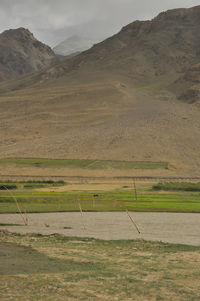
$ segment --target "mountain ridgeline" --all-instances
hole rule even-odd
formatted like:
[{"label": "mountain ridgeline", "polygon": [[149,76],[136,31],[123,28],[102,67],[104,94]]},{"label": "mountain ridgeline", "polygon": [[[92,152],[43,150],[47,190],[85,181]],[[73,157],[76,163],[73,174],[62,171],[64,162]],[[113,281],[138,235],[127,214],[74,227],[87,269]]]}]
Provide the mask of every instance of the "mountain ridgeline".
[{"label": "mountain ridgeline", "polygon": [[[28,86],[44,78],[48,79],[62,77],[68,75],[74,74],[76,78],[81,77],[83,73],[87,75],[88,81],[94,77],[94,72],[99,78],[106,77],[112,77],[113,79],[127,81],[134,85],[145,85],[156,81],[168,79],[174,79],[175,83],[180,77],[181,82],[186,81],[186,85],[184,83],[184,90],[187,85],[189,90],[199,79],[188,82],[188,72],[195,70],[200,62],[200,6],[187,9],[179,9],[171,10],[161,13],[157,17],[150,21],[136,21],[124,27],[119,33],[104,41],[95,45],[90,49],[79,55],[41,72],[41,74],[31,78],[31,82],[28,81]],[[49,50],[46,58],[48,63],[54,54]],[[181,95],[181,89],[175,89],[172,84],[172,89]],[[187,91],[184,91],[185,99],[187,98]],[[34,62],[34,69],[38,65]],[[193,93],[197,98],[198,93]]]}]

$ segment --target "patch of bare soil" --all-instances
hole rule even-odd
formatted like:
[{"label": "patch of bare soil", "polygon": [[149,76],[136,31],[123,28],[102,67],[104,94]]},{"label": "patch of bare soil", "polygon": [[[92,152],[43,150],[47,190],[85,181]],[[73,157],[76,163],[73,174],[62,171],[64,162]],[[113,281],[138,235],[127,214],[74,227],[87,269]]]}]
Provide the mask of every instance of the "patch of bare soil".
[{"label": "patch of bare soil", "polygon": [[121,184],[105,184],[107,183],[99,184],[95,183],[93,184],[76,184],[66,185],[58,187],[54,187],[42,188],[36,189],[39,191],[55,191],[59,192],[66,191],[75,191],[73,190],[80,191],[99,191],[97,190],[105,191],[109,191],[114,190],[120,188],[122,188]]}]

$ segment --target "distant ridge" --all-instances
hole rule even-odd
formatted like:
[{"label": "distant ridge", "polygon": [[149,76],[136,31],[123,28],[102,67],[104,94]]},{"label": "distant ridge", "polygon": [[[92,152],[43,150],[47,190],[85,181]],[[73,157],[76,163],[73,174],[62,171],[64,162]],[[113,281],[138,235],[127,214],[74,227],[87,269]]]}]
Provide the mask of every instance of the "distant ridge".
[{"label": "distant ridge", "polygon": [[75,35],[73,35],[57,45],[53,49],[54,52],[59,55],[69,56],[70,55],[76,55],[90,48],[96,43],[97,43],[97,40],[81,36]]}]

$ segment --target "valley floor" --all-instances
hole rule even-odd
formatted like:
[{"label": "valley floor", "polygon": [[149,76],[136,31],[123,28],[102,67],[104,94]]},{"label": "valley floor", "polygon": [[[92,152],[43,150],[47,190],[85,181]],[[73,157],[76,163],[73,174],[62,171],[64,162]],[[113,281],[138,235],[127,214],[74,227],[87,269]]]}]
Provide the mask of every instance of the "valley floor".
[{"label": "valley floor", "polygon": [[151,242],[140,240],[133,241],[129,240],[108,241],[85,238],[79,238],[67,237],[56,234],[47,236],[36,234],[21,235],[8,233],[0,231],[0,300],[27,301],[62,300],[73,301],[77,300],[88,301],[135,301],[175,300],[186,301],[191,300],[196,301],[200,299],[200,275],[199,271],[200,247],[166,244],[158,242]]}]

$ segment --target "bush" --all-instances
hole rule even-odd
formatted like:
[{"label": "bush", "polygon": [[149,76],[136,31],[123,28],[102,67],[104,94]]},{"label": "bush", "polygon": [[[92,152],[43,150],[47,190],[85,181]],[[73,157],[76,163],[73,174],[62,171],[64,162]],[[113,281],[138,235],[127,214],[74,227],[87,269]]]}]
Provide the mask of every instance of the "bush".
[{"label": "bush", "polygon": [[42,188],[46,186],[42,184],[36,184],[38,183],[34,184],[25,184],[24,187],[26,189]]},{"label": "bush", "polygon": [[17,189],[17,186],[13,184],[6,184],[4,185],[0,184],[0,190],[8,190],[6,189],[11,190]]},{"label": "bush", "polygon": [[65,181],[61,180],[57,181],[49,180],[40,180],[36,181],[32,180],[27,180],[29,181],[23,182],[20,183],[25,183],[40,184],[57,184],[64,185],[65,183]]},{"label": "bush", "polygon": [[200,190],[200,183],[196,183],[180,182],[166,182],[164,183],[159,183],[153,186],[152,188],[155,190],[175,191],[194,191],[199,192]]}]

